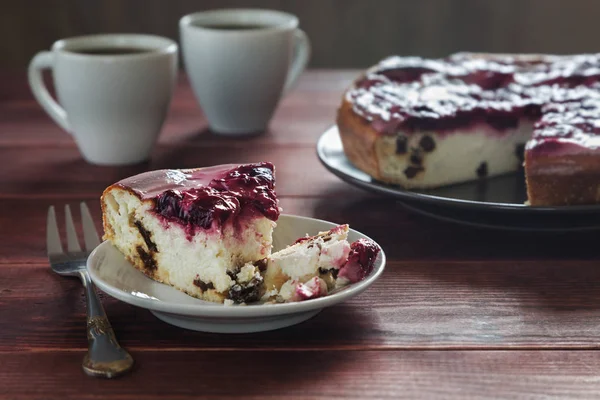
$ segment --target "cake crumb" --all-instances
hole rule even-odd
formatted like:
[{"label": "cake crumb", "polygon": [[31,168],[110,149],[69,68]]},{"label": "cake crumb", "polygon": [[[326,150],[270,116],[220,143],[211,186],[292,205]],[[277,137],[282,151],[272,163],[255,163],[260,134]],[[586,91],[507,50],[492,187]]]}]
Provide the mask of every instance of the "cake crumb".
[{"label": "cake crumb", "polygon": [[224,301],[224,305],[227,306],[232,306],[234,305],[234,301],[230,299],[225,299]]},{"label": "cake crumb", "polygon": [[267,290],[263,296],[262,295],[261,301],[266,302],[275,297],[279,294],[279,291],[275,288],[271,289],[273,290]]},{"label": "cake crumb", "polygon": [[260,275],[255,266],[251,263],[246,263],[240,270],[240,271],[236,276],[238,284],[239,283],[246,283],[251,281],[257,274]]}]

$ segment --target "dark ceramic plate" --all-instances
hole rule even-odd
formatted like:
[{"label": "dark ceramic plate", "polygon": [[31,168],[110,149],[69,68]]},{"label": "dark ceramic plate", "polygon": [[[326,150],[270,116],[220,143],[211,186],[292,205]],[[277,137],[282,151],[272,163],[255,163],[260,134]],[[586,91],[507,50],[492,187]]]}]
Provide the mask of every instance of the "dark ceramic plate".
[{"label": "dark ceramic plate", "polygon": [[600,230],[600,213],[589,214],[583,213],[576,213],[567,217],[563,214],[539,213],[512,215],[502,212],[491,212],[486,210],[449,207],[441,207],[432,203],[400,202],[407,210],[446,222],[457,223],[473,227],[490,229],[529,232],[576,232]]},{"label": "dark ceramic plate", "polygon": [[[418,190],[410,190],[377,181],[358,169],[346,158],[337,128],[333,126],[322,134],[317,144],[317,151],[319,159],[328,170],[346,182],[366,190],[395,198],[405,203],[415,211],[419,210],[432,216],[443,214],[445,219],[466,222],[470,217],[475,223],[485,215],[491,215],[491,219],[480,225],[499,226],[508,215],[523,217],[536,215],[541,218],[539,222],[527,221],[515,224],[514,228],[531,226],[535,230],[545,230],[554,228],[558,229],[562,226],[580,229],[583,222],[587,221],[584,227],[600,226],[600,205],[545,207],[532,207],[525,204],[527,199],[523,171],[484,180],[458,184],[436,189]],[[583,219],[578,222],[570,220],[577,215]],[[555,224],[547,225],[551,219],[557,220]],[[563,217],[560,223],[559,215]],[[569,220],[564,220],[567,215]]]}]

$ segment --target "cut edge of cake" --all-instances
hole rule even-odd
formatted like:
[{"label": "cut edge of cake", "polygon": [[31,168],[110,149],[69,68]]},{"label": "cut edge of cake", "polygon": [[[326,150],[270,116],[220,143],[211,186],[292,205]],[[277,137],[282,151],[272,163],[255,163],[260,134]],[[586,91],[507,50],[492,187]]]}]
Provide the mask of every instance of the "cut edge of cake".
[{"label": "cut edge of cake", "polygon": [[[507,174],[522,168],[524,146],[530,135],[532,123],[526,120],[522,121],[518,128],[505,130],[501,135],[490,132],[490,128],[484,125],[474,126],[468,131],[440,135],[434,131],[398,132],[394,135],[382,135],[373,128],[368,121],[352,111],[352,106],[345,98],[337,114],[338,130],[346,156],[356,167],[381,182],[398,185],[408,189],[429,189]],[[448,168],[449,158],[454,164],[453,168]]]}]

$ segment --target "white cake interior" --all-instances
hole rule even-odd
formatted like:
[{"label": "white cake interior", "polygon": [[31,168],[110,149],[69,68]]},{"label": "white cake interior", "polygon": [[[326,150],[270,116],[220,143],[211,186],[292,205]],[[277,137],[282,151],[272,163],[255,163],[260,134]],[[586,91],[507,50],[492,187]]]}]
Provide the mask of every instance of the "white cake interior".
[{"label": "white cake interior", "polygon": [[[383,135],[376,145],[376,150],[380,163],[380,171],[383,176],[393,182],[408,188],[430,188],[473,180],[478,178],[477,170],[484,162],[486,171],[485,176],[490,177],[516,171],[521,162],[516,151],[517,146],[528,141],[532,133],[532,122],[523,120],[516,129],[510,129],[500,132],[485,124],[475,125],[463,131],[459,130],[442,134],[432,131],[422,131],[414,133],[399,132],[407,138],[407,152],[403,154],[396,154],[396,136]],[[411,148],[415,149],[419,148],[419,142],[423,136],[430,136],[435,144],[435,149],[430,152],[420,151],[422,171],[418,172],[414,177],[410,178],[403,172],[411,166]]]},{"label": "white cake interior", "polygon": [[335,279],[337,272],[332,270],[338,270],[346,263],[350,250],[350,245],[347,241],[348,226],[344,225],[328,232],[321,232],[316,236],[289,246],[271,255],[267,260],[267,266],[264,276],[264,280],[266,292],[265,296],[269,298],[275,298],[279,297],[278,301],[295,301],[294,295],[299,284],[309,284],[308,288],[319,289],[326,294],[328,289],[335,287]]}]

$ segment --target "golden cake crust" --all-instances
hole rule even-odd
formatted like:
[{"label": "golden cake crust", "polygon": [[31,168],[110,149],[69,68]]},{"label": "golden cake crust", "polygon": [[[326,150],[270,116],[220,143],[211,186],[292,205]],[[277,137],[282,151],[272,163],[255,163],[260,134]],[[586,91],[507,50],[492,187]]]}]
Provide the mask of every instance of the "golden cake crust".
[{"label": "golden cake crust", "polygon": [[375,131],[368,121],[354,112],[351,103],[344,97],[342,104],[337,113],[337,124],[339,132],[347,158],[357,167],[378,180],[385,180],[381,173],[380,164],[376,149],[377,141],[380,137],[379,133]]},{"label": "golden cake crust", "polygon": [[[535,206],[587,205],[600,203],[600,157],[593,155],[568,155],[548,157],[540,155],[532,156],[526,153],[526,174],[528,201],[530,205]],[[561,168],[560,172],[551,173],[547,172]]]}]

